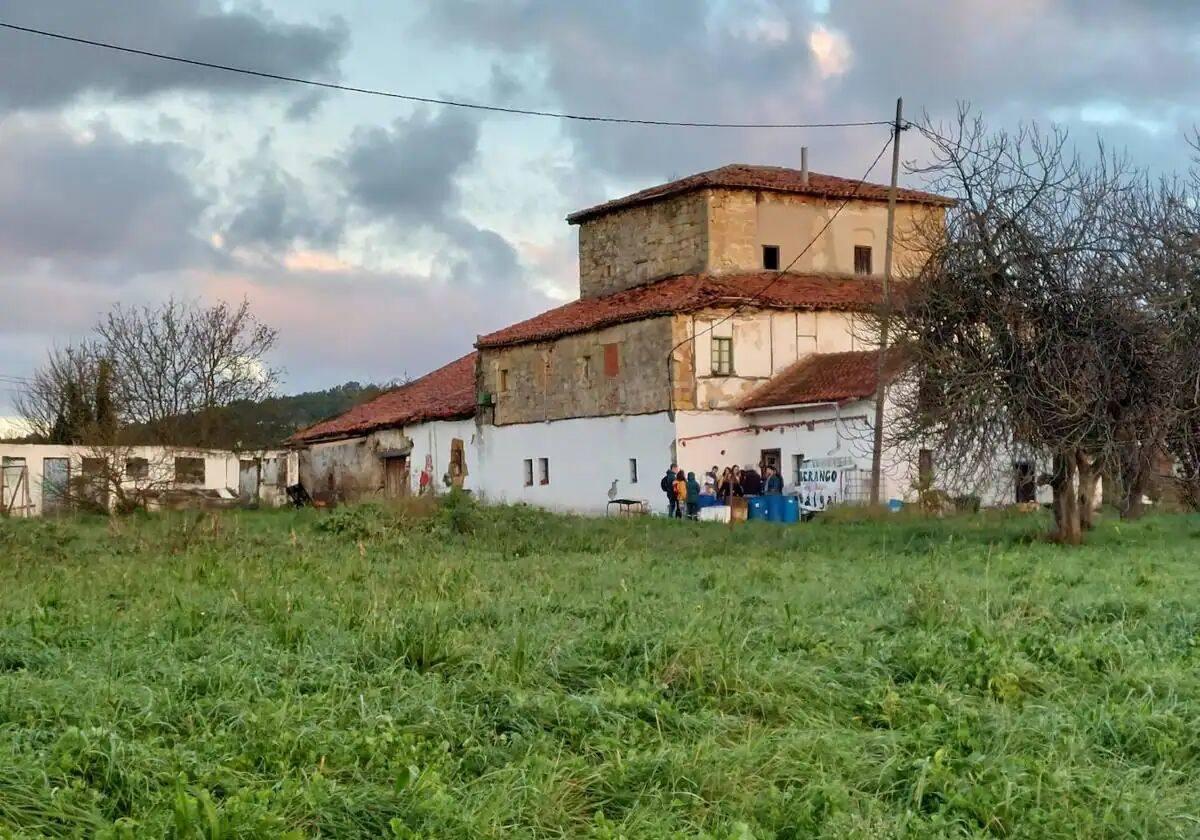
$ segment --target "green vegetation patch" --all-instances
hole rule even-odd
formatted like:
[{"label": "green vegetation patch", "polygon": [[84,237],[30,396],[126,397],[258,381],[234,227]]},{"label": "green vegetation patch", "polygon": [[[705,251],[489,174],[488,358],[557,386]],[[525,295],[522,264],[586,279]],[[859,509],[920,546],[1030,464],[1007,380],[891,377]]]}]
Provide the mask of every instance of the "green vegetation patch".
[{"label": "green vegetation patch", "polygon": [[1082,549],[1046,544],[1038,517],[983,515],[946,520],[837,518],[789,528],[559,517],[523,508],[482,509],[458,498],[440,505],[53,520],[0,522],[0,837],[682,837],[1192,837],[1200,835],[1199,519],[1161,516],[1133,525],[1105,521]]}]

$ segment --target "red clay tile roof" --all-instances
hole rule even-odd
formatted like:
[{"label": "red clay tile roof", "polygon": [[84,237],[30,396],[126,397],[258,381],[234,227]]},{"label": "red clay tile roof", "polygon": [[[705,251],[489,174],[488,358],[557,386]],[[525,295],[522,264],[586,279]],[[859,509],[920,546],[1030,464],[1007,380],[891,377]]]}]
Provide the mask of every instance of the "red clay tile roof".
[{"label": "red clay tile roof", "polygon": [[427,421],[472,417],[475,412],[475,371],[478,354],[473,352],[420,378],[391,390],[338,416],[318,423],[294,434],[286,443],[305,443],[325,439],[359,435],[381,428],[410,425]]},{"label": "red clay tile roof", "polygon": [[542,341],[628,322],[713,307],[736,306],[752,299],[760,308],[852,311],[865,309],[880,301],[880,287],[877,280],[860,275],[798,274],[772,271],[726,275],[676,275],[645,285],[599,297],[577,300],[479,338],[476,347],[489,348]]},{"label": "red clay tile roof", "polygon": [[[742,410],[831,402],[843,402],[866,398],[875,394],[878,380],[878,352],[870,350],[809,355],[785,369],[742,399],[738,407]],[[889,351],[885,367],[885,375],[889,381],[899,373],[903,366],[901,354]]]},{"label": "red clay tile roof", "polygon": [[[889,187],[836,176],[810,172],[808,184],[802,183],[800,170],[781,167],[740,164],[731,164],[656,186],[569,214],[567,222],[577,224],[613,211],[647,203],[701,189],[716,188],[751,189],[809,195],[826,198],[843,199],[853,196],[863,200],[887,200]],[[897,194],[899,201],[952,207],[954,199],[923,191],[900,188]]]}]

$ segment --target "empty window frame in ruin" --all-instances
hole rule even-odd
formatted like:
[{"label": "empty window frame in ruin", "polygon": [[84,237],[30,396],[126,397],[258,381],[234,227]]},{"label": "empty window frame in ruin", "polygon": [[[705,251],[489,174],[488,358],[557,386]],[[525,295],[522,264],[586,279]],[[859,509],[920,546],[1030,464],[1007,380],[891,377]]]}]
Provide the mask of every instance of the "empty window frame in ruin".
[{"label": "empty window frame in ruin", "polygon": [[204,485],[206,480],[205,467],[205,458],[199,457],[176,456],[174,460],[174,480],[176,484],[185,485]]}]

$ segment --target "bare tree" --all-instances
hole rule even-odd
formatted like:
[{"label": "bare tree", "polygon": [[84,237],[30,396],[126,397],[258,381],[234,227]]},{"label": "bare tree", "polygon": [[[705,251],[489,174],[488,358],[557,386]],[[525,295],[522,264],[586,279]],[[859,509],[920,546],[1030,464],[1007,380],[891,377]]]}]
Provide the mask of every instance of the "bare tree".
[{"label": "bare tree", "polygon": [[1013,133],[991,131],[964,107],[953,126],[922,126],[933,147],[933,163],[918,169],[936,190],[959,199],[942,226],[912,232],[930,258],[891,316],[890,331],[912,363],[913,380],[893,392],[897,410],[890,436],[898,447],[936,446],[945,479],[970,481],[1025,452],[1048,456],[1052,468],[1044,478],[1053,490],[1056,538],[1077,544],[1088,526],[1099,466],[1129,454],[1133,442],[1153,447],[1165,428],[1164,398],[1173,376],[1161,318],[1146,303],[1147,289],[1128,254],[1130,234],[1120,213],[1137,186],[1129,165],[1100,151],[1094,163],[1086,164],[1069,148],[1066,132],[1028,127]]},{"label": "bare tree", "polygon": [[209,306],[172,299],[157,307],[115,307],[95,326],[93,339],[69,350],[52,352],[19,404],[21,413],[40,434],[50,438],[56,418],[72,403],[71,394],[81,388],[93,395],[89,403],[96,424],[79,443],[113,444],[134,435],[141,442],[205,447],[223,443],[216,418],[217,410],[238,401],[257,401],[274,394],[281,372],[264,361],[276,342],[277,332],[257,319],[246,300],[235,306],[222,302]]}]

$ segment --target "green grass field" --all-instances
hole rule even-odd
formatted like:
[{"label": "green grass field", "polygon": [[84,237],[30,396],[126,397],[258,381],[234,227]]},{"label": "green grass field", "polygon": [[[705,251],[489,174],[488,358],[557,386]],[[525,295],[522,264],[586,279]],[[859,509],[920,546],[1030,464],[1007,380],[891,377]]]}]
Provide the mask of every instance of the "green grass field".
[{"label": "green grass field", "polygon": [[1200,518],[1163,515],[1133,525],[1105,522],[1081,550],[1041,542],[1044,520],[1013,515],[943,521],[843,519],[789,528],[567,519],[522,509],[479,510],[463,502],[422,517],[374,507],[130,518],[0,522],[0,836],[110,837],[974,837],[1197,837],[1200,829]]}]

